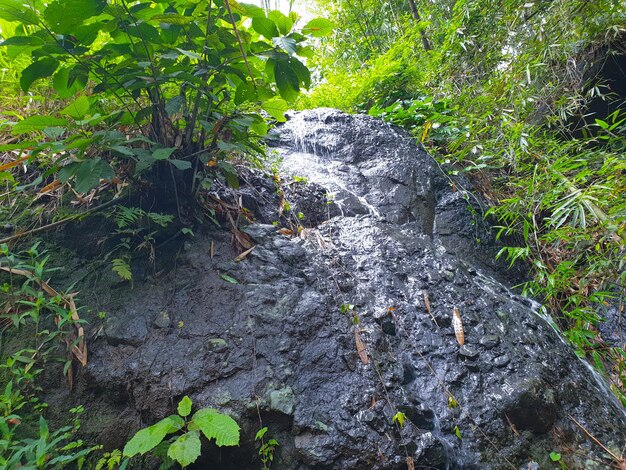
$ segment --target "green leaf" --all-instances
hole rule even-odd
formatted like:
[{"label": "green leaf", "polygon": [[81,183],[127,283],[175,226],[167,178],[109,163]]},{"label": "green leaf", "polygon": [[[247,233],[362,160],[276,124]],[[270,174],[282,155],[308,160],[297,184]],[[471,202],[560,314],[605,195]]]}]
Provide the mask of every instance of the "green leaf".
[{"label": "green leaf", "polygon": [[101,13],[106,5],[106,0],[57,0],[49,4],[44,13],[44,18],[54,32],[63,34],[68,33],[72,33],[74,28],[82,24],[84,20]]},{"label": "green leaf", "polygon": [[152,157],[156,160],[165,160],[169,158],[177,149],[175,148],[161,148],[156,150],[152,153]]},{"label": "green leaf", "polygon": [[0,43],[0,46],[40,46],[44,44],[44,40],[39,37],[35,36],[13,36]]},{"label": "green leaf", "polygon": [[274,45],[283,49],[290,55],[296,54],[296,47],[297,45],[296,40],[282,36],[280,37],[273,37],[272,41]]},{"label": "green leaf", "polygon": [[554,462],[559,462],[561,459],[561,454],[557,452],[552,452],[548,455],[550,455],[550,459]]},{"label": "green leaf", "polygon": [[233,166],[233,165],[227,162],[221,161],[218,165],[224,175],[229,186],[235,189],[239,189],[239,182],[237,172]]},{"label": "green leaf", "polygon": [[309,88],[311,84],[311,74],[309,70],[301,61],[294,57],[291,57],[288,62],[292,69],[296,74],[298,78],[300,84],[306,88]]},{"label": "green leaf", "polygon": [[96,159],[91,159],[80,163],[74,174],[75,178],[75,183],[74,187],[77,192],[82,193],[86,193],[99,184],[100,179],[111,179],[115,174],[113,168],[104,160],[98,158]]},{"label": "green leaf", "polygon": [[201,443],[199,433],[194,431],[191,431],[180,436],[171,444],[167,452],[168,457],[177,462],[183,467],[185,467],[196,461],[201,454]]},{"label": "green leaf", "polygon": [[245,12],[244,15],[250,18],[264,18],[266,17],[264,9],[257,5],[246,3],[240,3],[240,6],[244,8]]},{"label": "green leaf", "polygon": [[274,68],[275,81],[281,96],[287,101],[294,101],[298,96],[300,90],[299,83],[300,81],[296,73],[288,61],[276,61]]},{"label": "green leaf", "polygon": [[174,13],[167,13],[155,15],[150,18],[151,21],[156,21],[160,23],[180,25],[184,25],[189,23],[193,21],[193,18],[189,16],[186,16]]},{"label": "green leaf", "polygon": [[20,82],[21,87],[23,91],[27,92],[33,82],[39,79],[48,77],[52,75],[58,67],[59,63],[56,59],[49,57],[45,57],[31,64],[22,71]]},{"label": "green leaf", "polygon": [[183,417],[187,417],[191,412],[192,405],[192,401],[188,396],[184,396],[181,400],[178,405],[178,409],[177,410],[179,415]]},{"label": "green leaf", "polygon": [[87,113],[89,111],[90,105],[89,99],[85,96],[81,96],[61,111],[60,110],[60,114],[67,115],[75,119],[80,119],[84,117]]},{"label": "green leaf", "polygon": [[264,427],[260,429],[259,430],[256,434],[255,439],[256,440],[262,439],[265,434],[267,433],[268,429],[268,427]]},{"label": "green leaf", "polygon": [[179,52],[189,58],[198,60],[202,58],[203,57],[199,54],[193,51],[184,50],[180,48],[176,48]]},{"label": "green leaf", "polygon": [[182,171],[187,170],[192,168],[192,166],[191,162],[183,160],[174,159],[170,159],[169,162],[171,164],[178,169]]},{"label": "green leaf", "polygon": [[276,121],[281,122],[285,122],[286,120],[284,113],[289,110],[289,106],[287,102],[281,98],[276,97],[262,103],[261,108],[273,117]]},{"label": "green leaf", "polygon": [[65,67],[60,67],[54,75],[53,80],[53,86],[61,98],[67,98],[74,95],[78,91],[84,88],[87,82],[87,74],[78,66],[73,68]]},{"label": "green leaf", "polygon": [[143,455],[161,443],[167,434],[180,430],[185,425],[184,421],[181,417],[172,415],[149,427],[138,431],[125,446],[122,453],[126,457],[132,457],[139,454]]},{"label": "green leaf", "polygon": [[122,279],[127,281],[131,281],[133,277],[131,267],[127,261],[121,258],[116,258],[112,260],[112,270]]},{"label": "green leaf", "polygon": [[67,125],[67,120],[49,116],[32,116],[18,122],[12,129],[12,134],[17,135],[43,130],[48,127],[59,126],[63,126]]},{"label": "green leaf", "polygon": [[276,24],[270,19],[263,17],[254,17],[252,21],[252,27],[255,31],[263,36],[268,39],[279,36],[279,33]]},{"label": "green leaf", "polygon": [[462,435],[460,430],[458,426],[455,426],[454,430],[456,437],[460,440],[462,440]]},{"label": "green leaf", "polygon": [[208,408],[204,408],[194,414],[192,421],[200,429],[208,440],[215,438],[217,446],[233,446],[238,445],[240,440],[239,431],[240,429],[237,423],[230,417],[220,413],[216,410]]},{"label": "green leaf", "polygon": [[268,18],[272,20],[275,24],[281,34],[286,35],[288,34],[293,26],[293,20],[289,17],[285,15],[281,12],[277,10],[273,10],[268,13]]},{"label": "green leaf", "polygon": [[239,284],[239,282],[234,278],[226,274],[221,274],[220,277],[221,278],[225,281],[234,284]]},{"label": "green leaf", "polygon": [[320,38],[326,36],[330,35],[333,31],[334,25],[330,20],[323,18],[317,18],[311,20],[303,27],[302,32],[304,34],[310,34],[314,37]]},{"label": "green leaf", "polygon": [[35,25],[39,23],[39,18],[37,13],[25,5],[23,1],[17,0],[3,0],[0,3],[0,18],[10,22],[17,21],[29,25]]},{"label": "green leaf", "polygon": [[407,417],[406,416],[403,412],[398,411],[392,418],[392,422],[397,423],[400,427],[401,428],[403,427]]}]

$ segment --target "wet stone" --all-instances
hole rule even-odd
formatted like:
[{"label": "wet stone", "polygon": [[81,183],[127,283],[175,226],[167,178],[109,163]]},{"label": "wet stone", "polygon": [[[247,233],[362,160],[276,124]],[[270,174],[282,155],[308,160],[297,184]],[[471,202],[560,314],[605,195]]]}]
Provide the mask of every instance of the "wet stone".
[{"label": "wet stone", "polygon": [[493,363],[496,367],[500,368],[504,367],[510,363],[510,359],[508,355],[503,355],[494,359]]},{"label": "wet stone", "polygon": [[478,351],[470,346],[466,345],[464,345],[459,348],[458,354],[463,357],[468,359],[473,360],[477,359],[479,355],[479,351]]},{"label": "wet stone", "polygon": [[497,335],[489,334],[490,335],[485,335],[480,338],[479,343],[483,346],[488,349],[490,349],[498,345],[500,341],[500,339]]},{"label": "wet stone", "polygon": [[293,391],[290,387],[286,387],[279,390],[275,390],[270,393],[270,408],[275,411],[279,411],[287,415],[292,415],[294,411],[295,403],[295,399]]},{"label": "wet stone", "polygon": [[171,323],[171,320],[169,315],[167,311],[162,311],[157,314],[157,315],[153,322],[153,326],[157,328],[166,328],[170,327]]},{"label": "wet stone", "polygon": [[[271,177],[248,169],[240,189],[214,187],[219,198],[235,206],[242,197],[258,222],[244,228],[257,248],[241,263],[223,262],[237,257],[228,223],[222,227],[198,226],[184,253],[159,253],[157,257],[177,258],[176,268],[147,283],[137,279],[133,287],[116,285],[119,279],[86,279],[80,287],[81,298],[98,304],[85,307],[107,311],[103,335],[90,343],[90,358],[83,375],[88,386],[76,387],[76,402],[101,404],[111,416],[132,415],[146,424],[177,412],[171,396],[189,395],[198,407],[211,406],[233,416],[241,427],[241,446],[203,455],[198,467],[237,470],[257,467],[257,395],[263,420],[280,443],[272,468],[279,470],[388,470],[405,468],[407,450],[419,468],[500,469],[505,455],[510,468],[526,468],[531,458],[547,469],[555,446],[550,431],[560,429],[558,450],[571,468],[593,468],[594,462],[606,465],[606,454],[571,422],[570,415],[580,420],[601,443],[622,445],[626,440],[626,423],[622,407],[596,381],[557,334],[506,286],[518,284],[493,261],[500,248],[470,212],[460,191],[452,192],[449,178],[409,135],[375,118],[319,109],[289,115],[289,120],[274,131],[281,160],[281,181],[289,181],[289,174],[308,178],[309,184],[284,189],[293,210],[303,213],[304,239],[284,238],[271,223],[278,218],[279,197]],[[359,358],[353,323],[338,310],[342,303],[356,304],[369,364]],[[452,306],[459,306],[469,342],[460,348],[451,332]],[[165,310],[185,327],[168,334],[166,319],[154,321]],[[410,422],[399,433],[392,416],[402,409]],[[458,397],[464,409],[450,407],[445,388]],[[424,309],[423,291],[428,291],[433,316]],[[231,285],[219,277],[228,272],[241,283]],[[511,419],[521,434],[513,435],[502,413]],[[395,324],[384,316],[390,306],[396,307]],[[81,429],[89,432],[89,409],[87,405]],[[336,193],[335,204],[326,205],[326,193]],[[66,409],[66,399],[49,407]],[[462,442],[455,434],[455,425],[462,431]],[[216,259],[209,256],[213,239]],[[471,431],[480,422],[481,432]]]}]

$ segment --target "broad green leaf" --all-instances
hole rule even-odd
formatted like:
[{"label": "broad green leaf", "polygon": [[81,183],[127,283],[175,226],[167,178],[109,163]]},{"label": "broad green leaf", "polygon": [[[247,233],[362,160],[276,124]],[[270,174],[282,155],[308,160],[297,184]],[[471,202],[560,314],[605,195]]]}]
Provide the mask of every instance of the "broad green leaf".
[{"label": "broad green leaf", "polygon": [[0,145],[0,152],[6,152],[12,150],[25,149],[33,147],[37,145],[37,141],[23,141],[13,144],[4,144]]},{"label": "broad green leaf", "polygon": [[182,171],[187,170],[192,168],[192,166],[191,162],[185,160],[171,159],[168,162],[178,169]]},{"label": "broad green leaf", "polygon": [[73,33],[75,28],[83,23],[86,19],[101,13],[106,5],[106,0],[57,0],[49,4],[44,13],[44,18],[54,33]]},{"label": "broad green leaf", "polygon": [[277,61],[274,65],[274,75],[276,84],[281,96],[288,101],[294,101],[298,96],[300,89],[299,85],[300,81],[296,73],[291,65],[288,61]]},{"label": "broad green leaf", "polygon": [[315,53],[314,49],[310,46],[303,46],[305,47],[298,46],[296,50],[296,52],[299,56],[307,58],[313,58]]},{"label": "broad green leaf", "polygon": [[49,116],[32,116],[18,122],[12,129],[12,134],[17,135],[28,133],[36,131],[40,131],[48,127],[59,126],[63,126],[67,125],[67,120]]},{"label": "broad green leaf", "polygon": [[21,87],[23,91],[27,92],[34,81],[51,76],[56,70],[59,64],[59,63],[56,59],[49,57],[45,57],[32,63],[22,71],[20,82]]},{"label": "broad green leaf", "polygon": [[296,74],[298,78],[300,85],[304,86],[305,88],[309,88],[311,84],[311,75],[309,70],[301,61],[294,57],[291,57],[288,62],[292,69]]},{"label": "broad green leaf", "polygon": [[252,27],[255,31],[263,36],[268,39],[279,36],[279,33],[276,24],[270,19],[263,17],[254,17],[252,21]]},{"label": "broad green leaf", "polygon": [[289,106],[287,102],[281,98],[276,97],[262,103],[261,108],[273,117],[276,121],[281,122],[285,122],[286,120],[284,113],[289,110]]},{"label": "broad green leaf", "polygon": [[129,34],[138,38],[143,41],[146,41],[150,43],[159,44],[163,42],[160,36],[158,29],[151,25],[147,23],[140,23],[137,25],[133,25],[127,28]]},{"label": "broad green leaf", "polygon": [[179,415],[183,417],[187,417],[191,412],[192,405],[192,401],[188,396],[184,396],[181,400],[178,405],[178,409],[177,410]]},{"label": "broad green leaf", "polygon": [[53,86],[61,98],[67,98],[74,95],[78,91],[84,88],[87,82],[87,76],[79,65],[72,68],[66,67],[62,67],[54,74],[53,81]]},{"label": "broad green leaf", "polygon": [[274,45],[283,49],[288,52],[290,56],[296,53],[296,47],[297,45],[296,40],[282,36],[280,37],[275,37],[271,39]]},{"label": "broad green leaf", "polygon": [[151,21],[155,21],[160,23],[180,25],[184,25],[189,23],[193,21],[193,18],[189,16],[186,16],[174,13],[166,13],[162,14],[155,15],[150,18]]},{"label": "broad green leaf", "polygon": [[42,38],[35,36],[13,36],[0,43],[0,46],[41,46],[46,42]]},{"label": "broad green leaf", "polygon": [[238,445],[240,440],[239,431],[240,429],[237,423],[230,417],[220,413],[216,410],[208,408],[200,410],[194,414],[192,421],[200,429],[208,440],[215,438],[217,446],[233,446]]},{"label": "broad green leaf", "polygon": [[250,126],[250,130],[260,136],[262,136],[267,135],[269,128],[268,124],[262,119],[258,119],[260,120],[255,120]]},{"label": "broad green leaf", "polygon": [[190,58],[199,60],[200,59],[203,57],[199,54],[193,51],[184,50],[180,48],[176,48],[180,53]]},{"label": "broad green leaf", "polygon": [[152,157],[156,160],[165,160],[169,158],[177,149],[175,148],[161,148],[156,150],[152,153]]},{"label": "broad green leaf", "polygon": [[250,18],[266,18],[265,10],[257,5],[246,3],[239,3],[245,10],[244,15]]},{"label": "broad green leaf", "polygon": [[126,457],[132,457],[139,454],[143,455],[161,443],[167,434],[180,430],[184,425],[184,420],[178,416],[169,416],[153,425],[139,431],[133,437],[125,446],[122,453]]},{"label": "broad green leaf", "polygon": [[268,13],[268,18],[272,20],[276,25],[278,29],[281,34],[286,35],[290,32],[293,25],[293,20],[289,17],[285,15],[281,12],[277,10],[273,10]]},{"label": "broad green leaf", "polygon": [[185,467],[196,461],[201,454],[201,443],[199,433],[195,431],[191,431],[184,434],[177,438],[170,446],[167,452],[168,457],[177,462],[183,467]]},{"label": "broad green leaf", "polygon": [[39,23],[39,18],[36,12],[27,6],[23,1],[17,0],[2,0],[0,3],[0,18],[10,22],[17,21],[29,25],[35,25]]},{"label": "broad green leaf", "polygon": [[237,13],[241,15],[245,15],[247,11],[245,7],[234,0],[225,0],[223,1],[228,1],[230,7],[233,13]]},{"label": "broad green leaf", "polygon": [[75,183],[74,187],[77,192],[82,193],[86,193],[99,184],[100,179],[109,179],[113,177],[115,173],[109,163],[101,159],[97,158],[81,162],[80,166],[77,168],[74,174],[75,178]]},{"label": "broad green leaf", "polygon": [[184,96],[178,95],[173,96],[175,97],[170,98],[167,102],[165,106],[165,110],[169,116],[171,116],[179,112],[183,109],[185,102]]},{"label": "broad green leaf", "polygon": [[239,182],[237,173],[233,165],[227,162],[221,161],[218,165],[224,175],[229,186],[235,189],[239,189]]},{"label": "broad green leaf", "polygon": [[81,96],[61,111],[60,110],[60,114],[67,115],[75,119],[80,119],[84,117],[87,113],[89,111],[90,105],[89,99],[85,96]]},{"label": "broad green leaf", "polygon": [[334,25],[330,20],[323,18],[318,18],[310,20],[303,28],[302,31],[303,34],[309,34],[315,37],[319,38],[330,35],[333,31]]}]

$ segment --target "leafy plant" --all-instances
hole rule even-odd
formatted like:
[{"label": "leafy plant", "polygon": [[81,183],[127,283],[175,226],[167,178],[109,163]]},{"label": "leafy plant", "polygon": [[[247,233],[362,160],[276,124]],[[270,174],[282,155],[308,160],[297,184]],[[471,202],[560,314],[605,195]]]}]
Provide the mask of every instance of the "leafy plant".
[{"label": "leafy plant", "polygon": [[266,441],[264,439],[266,432],[267,434],[268,428],[263,426],[257,433],[255,437],[255,441],[260,441],[261,443],[258,453],[262,463],[262,470],[269,470],[274,460],[274,454],[276,448],[279,444],[277,440],[273,438],[271,438]]},{"label": "leafy plant", "polygon": [[[259,7],[230,0],[188,2],[175,0],[166,3],[88,0],[55,1],[47,3],[37,0],[23,4],[16,0],[7,0],[0,9],[0,19],[17,24],[13,35],[0,44],[13,56],[29,56],[32,62],[21,72],[20,85],[26,93],[39,80],[51,79],[53,88],[60,97],[76,97],[55,115],[40,115],[24,118],[12,126],[13,135],[35,137],[9,149],[31,149],[29,162],[45,152],[53,155],[50,174],[56,173],[59,182],[72,184],[79,193],[86,193],[102,181],[114,179],[116,165],[128,161],[134,169],[134,175],[152,172],[185,176],[172,178],[175,192],[197,188],[208,161],[218,161],[214,168],[223,171],[228,180],[232,167],[222,161],[231,154],[262,155],[264,150],[257,140],[268,132],[261,109],[277,120],[284,120],[283,114],[301,90],[311,85],[310,72],[299,58],[311,55],[310,39],[330,34],[333,25],[326,19],[310,20],[299,32],[294,30],[298,15],[272,11],[267,14]],[[135,137],[122,132],[134,126]]]},{"label": "leafy plant", "polygon": [[403,412],[399,411],[392,417],[392,422],[395,423],[401,428],[403,427],[405,422],[407,418],[405,414]]},{"label": "leafy plant", "polygon": [[210,408],[204,408],[199,410],[190,418],[192,407],[192,400],[186,396],[179,402],[177,410],[178,414],[169,416],[151,426],[137,432],[125,446],[123,452],[123,456],[131,458],[137,455],[143,455],[150,452],[165,459],[166,468],[172,467],[167,462],[177,462],[184,468],[197,460],[201,453],[201,433],[209,440],[215,439],[216,446],[234,446],[239,444],[239,427],[233,419]]}]

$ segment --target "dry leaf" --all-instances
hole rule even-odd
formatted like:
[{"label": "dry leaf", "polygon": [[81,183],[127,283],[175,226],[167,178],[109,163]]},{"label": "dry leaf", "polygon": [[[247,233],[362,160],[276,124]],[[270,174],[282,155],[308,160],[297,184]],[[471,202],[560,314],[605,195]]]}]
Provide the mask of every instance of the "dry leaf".
[{"label": "dry leaf", "polygon": [[29,158],[29,154],[17,160],[0,165],[0,171],[3,171],[19,165],[21,163]]},{"label": "dry leaf", "polygon": [[371,404],[370,405],[369,409],[371,409],[375,407],[377,403],[376,397],[374,396],[372,396]]},{"label": "dry leaf", "polygon": [[455,334],[457,341],[460,345],[464,345],[465,339],[463,326],[460,314],[457,308],[455,306],[453,309],[453,316],[452,323]]},{"label": "dry leaf", "polygon": [[210,246],[210,258],[213,259],[214,257],[215,249],[214,245],[214,241],[212,239]]},{"label": "dry leaf", "polygon": [[360,335],[359,328],[355,329],[355,339],[356,347],[359,357],[363,364],[367,365],[369,361],[365,348],[365,345],[362,340]]},{"label": "dry leaf", "polygon": [[285,205],[284,191],[280,191],[279,197],[280,195],[279,202],[278,217],[281,217],[284,211]]},{"label": "dry leaf", "polygon": [[54,181],[45,186],[38,192],[38,196],[37,197],[44,195],[57,188],[62,184],[59,180],[54,180]]},{"label": "dry leaf", "polygon": [[439,328],[439,326],[433,314],[432,313],[431,304],[430,306],[429,296],[428,294],[425,290],[423,293],[424,304],[428,314],[430,315],[435,325]]},{"label": "dry leaf", "polygon": [[407,469],[410,470],[415,470],[414,461],[412,457],[408,456],[406,457]]},{"label": "dry leaf", "polygon": [[285,236],[289,237],[294,235],[294,232],[291,230],[286,228],[282,228],[278,230],[279,233]]},{"label": "dry leaf", "polygon": [[255,246],[254,246],[243,252],[234,259],[234,261],[239,262],[244,260],[255,248]]},{"label": "dry leaf", "polygon": [[241,231],[233,226],[232,231],[234,239],[238,245],[242,247],[245,250],[252,248],[254,246],[251,238],[245,233]]}]

